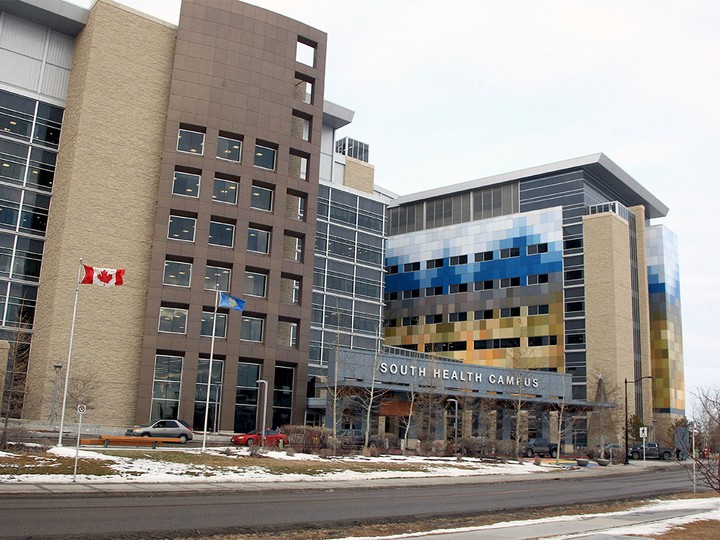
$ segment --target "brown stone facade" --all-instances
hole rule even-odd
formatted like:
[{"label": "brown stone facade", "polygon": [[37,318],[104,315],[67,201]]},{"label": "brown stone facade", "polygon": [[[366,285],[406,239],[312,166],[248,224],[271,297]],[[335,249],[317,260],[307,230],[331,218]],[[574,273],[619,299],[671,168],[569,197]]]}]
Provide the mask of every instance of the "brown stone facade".
[{"label": "brown stone facade", "polygon": [[176,32],[173,26],[154,20],[107,0],[99,0],[92,9],[86,26],[76,40],[43,260],[32,344],[24,418],[47,421],[52,409],[53,384],[56,377],[53,364],[63,364],[62,377],[66,374],[74,300],[80,258],[88,265],[126,269],[125,286],[106,289],[82,285],[79,290],[67,406],[68,422],[77,422],[74,411],[80,398],[89,406],[84,423],[125,426],[135,420],[135,404],[145,313],[157,194]]},{"label": "brown stone facade", "polygon": [[[216,292],[205,287],[206,266],[217,266],[232,270],[229,292],[248,301],[244,312],[220,310],[227,315],[227,336],[215,339],[214,358],[224,361],[219,430],[234,430],[238,362],[261,364],[260,376],[269,383],[268,426],[272,418],[276,366],[294,368],[291,422],[302,423],[305,409],[312,291],[312,267],[315,236],[326,39],[325,34],[291,19],[233,0],[204,1],[184,0],[179,24],[164,139],[143,337],[135,421],[147,421],[151,416],[156,354],[183,357],[178,416],[193,423],[199,359],[209,359],[212,339],[201,335],[201,312],[212,313]],[[185,261],[192,265],[192,279],[188,287],[163,285],[165,261]],[[159,315],[162,307],[187,310],[187,327],[183,333],[159,332]],[[170,216],[190,217],[195,223],[194,239],[186,240],[168,239]],[[201,175],[197,195],[184,196],[172,188],[176,170]],[[237,203],[218,202],[214,197],[215,178],[237,181]],[[222,223],[234,227],[233,246],[220,247],[210,243],[211,223]],[[268,278],[266,296],[245,296],[245,272],[262,273]],[[265,327],[261,341],[241,340],[242,317],[261,319]],[[220,136],[243,142],[239,161],[217,158]],[[192,152],[177,151],[180,128],[202,134],[203,147]],[[269,253],[247,250],[251,228],[270,233]],[[252,203],[254,185],[272,192],[272,209],[261,209]],[[256,145],[275,150],[275,166],[256,167]],[[313,66],[295,59],[298,46],[314,52]],[[311,82],[312,96],[296,90],[297,79]],[[307,174],[300,176],[296,156],[307,158]],[[288,291],[299,282],[299,296],[296,301]],[[297,326],[297,341],[292,343],[289,336],[291,326]],[[302,199],[303,212],[296,210]]]}]

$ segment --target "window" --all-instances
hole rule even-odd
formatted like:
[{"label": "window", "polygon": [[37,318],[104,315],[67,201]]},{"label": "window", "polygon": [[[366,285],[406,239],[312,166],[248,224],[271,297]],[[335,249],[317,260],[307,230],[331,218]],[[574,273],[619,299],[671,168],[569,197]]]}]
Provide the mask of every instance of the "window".
[{"label": "window", "polygon": [[487,290],[492,290],[494,286],[494,281],[492,280],[484,280],[486,281],[482,281],[476,282],[474,284],[474,290],[476,291]]},{"label": "window", "polygon": [[420,263],[418,262],[414,262],[412,263],[408,263],[404,264],[403,269],[404,272],[408,272],[419,271],[420,269]]},{"label": "window", "polygon": [[501,308],[500,313],[500,317],[503,318],[515,317],[520,316],[520,307],[512,307],[508,308]]},{"label": "window", "polygon": [[182,356],[162,355],[158,354],[155,358],[154,378],[153,383],[151,419],[172,418],[177,418],[179,405],[183,358]]},{"label": "window", "polygon": [[565,280],[568,281],[578,280],[583,279],[584,275],[584,274],[583,270],[569,270],[565,272]]},{"label": "window", "polygon": [[264,169],[271,170],[275,170],[276,150],[270,147],[256,144],[254,158],[254,166]]},{"label": "window", "polygon": [[186,327],[188,310],[184,309],[167,307],[161,307],[160,312],[158,332],[169,333],[186,334]]},{"label": "window", "polygon": [[[201,328],[201,336],[206,337],[212,337],[213,319],[214,312],[210,311],[202,311]],[[221,313],[216,313],[215,330],[215,338],[226,338],[227,314]]]},{"label": "window", "polygon": [[191,263],[166,260],[164,266],[163,285],[182,287],[190,287],[192,265]]},{"label": "window", "polygon": [[397,274],[399,270],[399,266],[397,265],[391,265],[386,267],[386,272],[388,275]]},{"label": "window", "polygon": [[548,314],[549,312],[549,306],[547,305],[531,305],[533,306],[528,306],[528,315],[531,316],[537,315]]},{"label": "window", "polygon": [[240,340],[245,341],[262,342],[263,338],[264,324],[264,320],[259,318],[244,316],[242,318],[241,325]]},{"label": "window", "polygon": [[231,224],[213,221],[210,221],[209,238],[208,243],[211,245],[227,247],[233,247],[234,242],[235,226]]},{"label": "window", "polygon": [[500,258],[503,259],[511,258],[520,256],[520,248],[518,247],[511,247],[513,248],[509,248],[501,249],[500,254]]},{"label": "window", "polygon": [[293,109],[291,123],[291,135],[299,138],[305,141],[310,141],[312,128],[312,116],[306,114],[300,111],[294,110]]},{"label": "window", "polygon": [[468,260],[468,259],[467,255],[463,255],[459,256],[456,256],[450,257],[450,263],[449,261],[450,266],[454,266],[458,265],[467,264]]},{"label": "window", "polygon": [[[206,417],[208,429],[215,431],[219,430],[219,415],[224,363],[223,359],[213,358],[212,363],[206,354],[204,358],[201,354],[197,364],[197,372],[195,390],[195,399],[193,421],[194,430],[204,429]],[[206,405],[208,394],[210,399],[209,408],[206,415]]]},{"label": "window", "polygon": [[260,364],[255,363],[239,362],[236,383],[236,390],[234,431],[237,433],[247,433],[256,428],[257,407],[258,399],[258,383],[256,382],[260,377]]},{"label": "window", "polygon": [[304,153],[297,150],[291,149],[289,157],[289,172],[290,176],[303,180],[307,180],[309,158],[309,154]]},{"label": "window", "polygon": [[505,288],[516,287],[520,286],[520,278],[518,277],[513,277],[511,278],[502,278],[500,281],[500,288]]},{"label": "window", "polygon": [[527,245],[527,254],[530,255],[544,253],[548,252],[548,243],[540,243],[538,244]]},{"label": "window", "polygon": [[565,307],[567,312],[579,312],[584,311],[584,302],[580,301],[576,302],[566,302]]},{"label": "window", "polygon": [[430,315],[426,315],[425,318],[425,323],[428,324],[437,324],[442,323],[442,314],[434,314]]},{"label": "window", "polygon": [[444,266],[444,260],[442,258],[438,259],[428,260],[426,264],[427,269],[429,269],[440,268]]},{"label": "window", "polygon": [[281,426],[291,424],[292,416],[292,411],[294,380],[294,369],[289,367],[275,366],[275,381],[272,393],[272,405],[273,409],[271,425],[276,426]]},{"label": "window", "polygon": [[441,286],[438,286],[434,287],[430,287],[425,289],[425,295],[426,297],[435,296],[439,296],[443,294],[443,287]]},{"label": "window", "polygon": [[479,350],[493,349],[506,348],[516,348],[520,347],[520,338],[505,338],[501,339],[474,340],[474,349]]},{"label": "window", "polygon": [[548,274],[539,274],[535,275],[529,275],[527,279],[527,284],[530,285],[534,285],[538,284],[547,283],[549,278]]},{"label": "window", "polygon": [[217,158],[236,162],[241,162],[242,139],[221,135],[218,139],[218,143],[216,156]]},{"label": "window", "polygon": [[474,313],[474,319],[477,320],[485,320],[492,319],[493,317],[493,310],[491,309],[487,309],[483,310],[476,310]]},{"label": "window", "polygon": [[173,194],[177,195],[197,198],[199,196],[200,174],[198,173],[194,173],[184,172],[176,170],[174,174],[172,190]]},{"label": "window", "polygon": [[217,266],[208,265],[206,266],[204,290],[215,290],[217,289],[223,292],[229,292],[230,288],[231,274],[231,269]]},{"label": "window", "polygon": [[314,80],[313,78],[297,72],[295,74],[295,98],[300,100],[305,103],[312,104],[313,102],[313,96]]},{"label": "window", "polygon": [[224,203],[236,205],[237,204],[238,182],[239,181],[215,177],[213,187],[213,201]]},{"label": "window", "polygon": [[253,208],[266,211],[272,211],[273,203],[273,190],[255,185],[253,184],[251,192],[251,197],[250,206]]},{"label": "window", "polygon": [[420,294],[418,293],[420,293],[419,289],[415,289],[411,290],[406,290],[402,293],[403,299],[418,298],[419,298]]},{"label": "window", "polygon": [[557,336],[534,336],[528,337],[528,346],[532,347],[541,346],[546,346],[557,345]]},{"label": "window", "polygon": [[253,252],[268,254],[270,246],[270,232],[259,229],[250,228],[248,234],[247,250]]},{"label": "window", "polygon": [[419,317],[417,316],[412,316],[410,317],[404,317],[402,320],[402,325],[405,326],[414,326],[419,324]]},{"label": "window", "polygon": [[571,239],[569,240],[565,240],[564,243],[564,250],[578,249],[583,247],[583,240],[581,239]]},{"label": "window", "polygon": [[286,233],[283,237],[283,259],[299,262],[303,262],[304,238],[302,237]]},{"label": "window", "polygon": [[453,313],[448,314],[448,321],[451,322],[460,322],[467,321],[467,312],[457,312]]},{"label": "window", "polygon": [[494,259],[493,251],[487,251],[483,252],[477,253],[475,255],[475,262],[481,262],[490,261]]},{"label": "window", "polygon": [[297,321],[285,320],[278,320],[278,344],[287,347],[296,347],[297,345],[299,324]]},{"label": "window", "polygon": [[182,152],[191,153],[199,155],[203,155],[204,149],[204,143],[205,133],[181,128],[178,134],[177,151]]},{"label": "window", "polygon": [[317,43],[302,37],[298,37],[296,52],[296,61],[311,67],[315,67],[315,58]]},{"label": "window", "polygon": [[582,334],[568,334],[566,337],[566,344],[572,345],[575,344],[579,345],[580,344],[584,344],[585,340],[585,335],[581,333]]},{"label": "window", "polygon": [[254,272],[246,272],[244,286],[244,295],[249,296],[264,297],[266,296],[267,278],[266,274]]},{"label": "window", "polygon": [[196,219],[194,218],[175,215],[170,215],[169,220],[168,231],[167,238],[173,240],[180,240],[193,242],[195,238]]},{"label": "window", "polygon": [[451,284],[449,287],[449,293],[464,293],[468,291],[468,287],[467,283],[463,283],[459,284]]}]

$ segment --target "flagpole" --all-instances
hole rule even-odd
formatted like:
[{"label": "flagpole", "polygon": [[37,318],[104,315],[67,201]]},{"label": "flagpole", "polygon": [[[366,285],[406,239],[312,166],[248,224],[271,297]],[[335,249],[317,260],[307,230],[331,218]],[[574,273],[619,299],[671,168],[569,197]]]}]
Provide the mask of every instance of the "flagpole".
[{"label": "flagpole", "polygon": [[206,396],[206,404],[204,420],[204,426],[202,448],[202,452],[204,452],[206,448],[206,442],[208,426],[208,421],[210,398],[212,374],[214,351],[216,328],[217,311],[219,299],[219,284],[216,284],[216,295],[214,307],[212,331],[209,366],[208,379],[208,386]]},{"label": "flagpole", "polygon": [[71,326],[70,339],[67,363],[65,375],[65,380],[62,405],[60,426],[57,447],[63,447],[62,443],[66,405],[69,380],[73,347],[73,343],[79,292],[79,287],[81,280],[83,264],[82,263],[82,257],[79,260],[78,274],[75,292],[74,303]]}]

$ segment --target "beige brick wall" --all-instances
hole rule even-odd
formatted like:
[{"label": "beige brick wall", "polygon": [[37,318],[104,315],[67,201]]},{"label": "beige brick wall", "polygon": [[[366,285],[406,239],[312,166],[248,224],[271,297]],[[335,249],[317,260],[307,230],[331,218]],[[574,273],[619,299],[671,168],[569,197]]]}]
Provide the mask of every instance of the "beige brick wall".
[{"label": "beige brick wall", "polygon": [[374,166],[362,161],[350,157],[346,157],[344,185],[371,194],[374,192]]},{"label": "beige brick wall", "polygon": [[[588,398],[593,400],[597,390],[597,375],[602,374],[603,378],[624,393],[624,379],[634,380],[633,357],[630,248],[627,222],[614,213],[587,215],[583,221],[584,232],[586,311],[587,385]],[[631,399],[629,403],[630,414],[634,414],[634,406]]]},{"label": "beige brick wall", "polygon": [[[176,32],[175,28],[105,0],[99,0],[92,10],[86,27],[77,38],[70,81],[40,283],[24,415],[29,419],[46,419],[50,413],[54,362],[66,367],[79,258],[87,265],[126,268],[125,285],[108,289],[80,286],[69,388],[84,387],[90,409],[82,421],[92,424],[127,426],[134,417],[158,185]],[[75,404],[68,401],[68,422],[75,422]]]}]

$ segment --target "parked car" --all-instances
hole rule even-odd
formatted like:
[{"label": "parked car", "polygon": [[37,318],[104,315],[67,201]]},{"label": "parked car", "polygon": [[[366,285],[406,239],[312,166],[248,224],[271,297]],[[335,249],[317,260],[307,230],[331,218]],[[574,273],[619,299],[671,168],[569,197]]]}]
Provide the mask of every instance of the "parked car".
[{"label": "parked car", "polygon": [[193,433],[188,424],[182,420],[168,419],[161,419],[141,425],[134,426],[126,431],[126,435],[133,436],[158,437],[177,438],[182,445],[193,438]]},{"label": "parked car", "polygon": [[[235,434],[231,439],[231,444],[239,446],[247,446],[262,445],[262,430],[253,430],[245,434]],[[266,429],[265,432],[265,446],[275,446],[281,448],[288,444],[289,440],[287,435],[278,430]]]},{"label": "parked car", "polygon": [[523,452],[524,455],[530,458],[534,455],[542,456],[549,455],[554,458],[557,457],[557,444],[551,443],[548,439],[542,438],[532,438],[529,439]]},{"label": "parked car", "polygon": [[363,431],[359,429],[346,429],[338,432],[338,439],[343,446],[353,446],[351,447],[363,446],[365,442],[365,435]]},{"label": "parked car", "polygon": [[[673,454],[673,449],[668,447],[661,447],[656,443],[645,443],[644,448],[644,454],[646,458],[667,460],[671,458]],[[643,444],[632,446],[627,455],[633,459],[641,459],[643,456]]]}]

